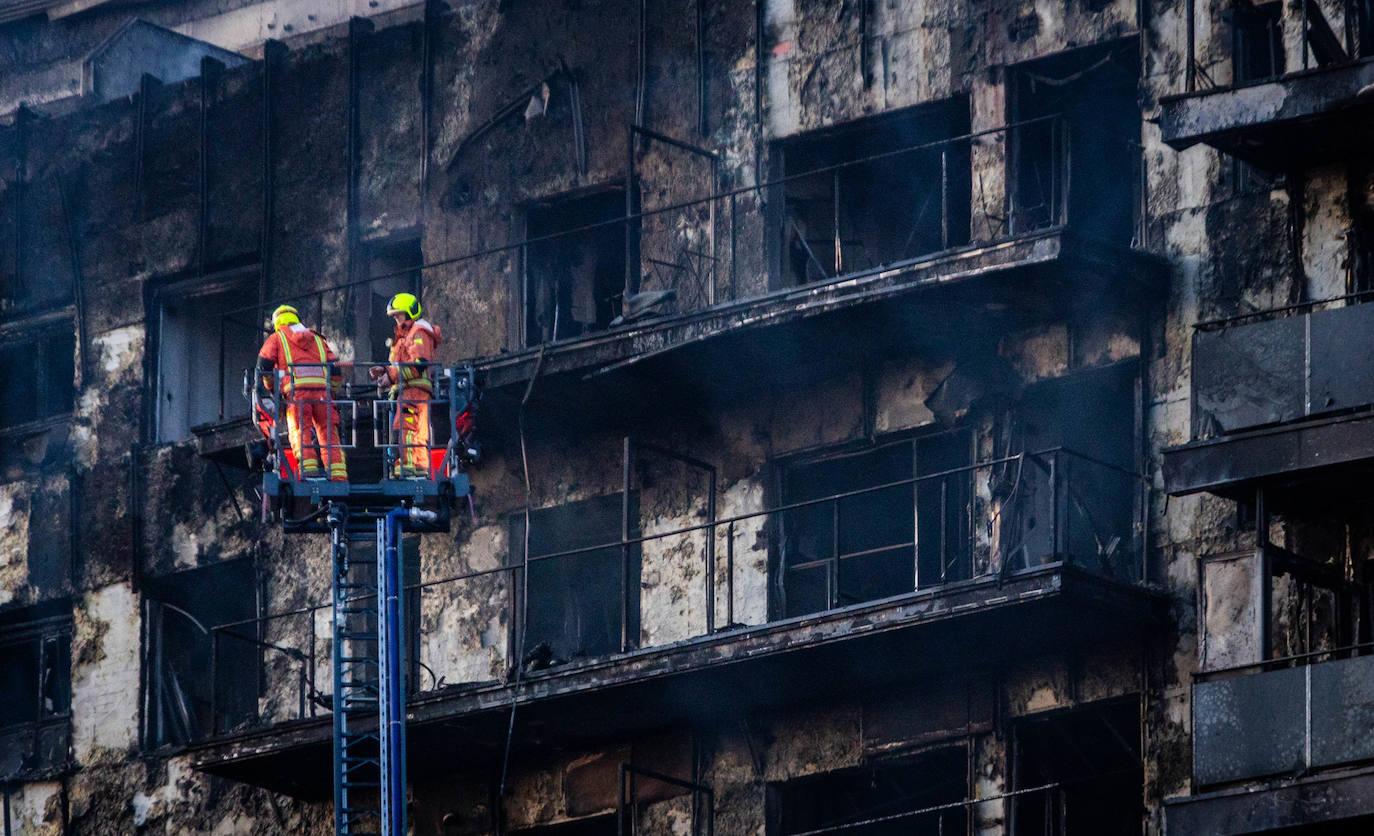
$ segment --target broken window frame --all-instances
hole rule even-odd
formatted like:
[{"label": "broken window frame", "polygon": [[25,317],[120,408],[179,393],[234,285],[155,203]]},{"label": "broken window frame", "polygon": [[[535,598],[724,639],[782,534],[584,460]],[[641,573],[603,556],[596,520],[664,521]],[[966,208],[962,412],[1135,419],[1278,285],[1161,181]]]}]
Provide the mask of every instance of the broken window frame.
[{"label": "broken window frame", "polygon": [[[1223,18],[1229,21],[1231,32],[1232,86],[1238,86],[1261,83],[1282,77],[1286,71],[1286,57],[1283,40],[1282,23],[1282,0],[1270,0],[1270,2],[1255,3],[1245,2],[1235,4],[1223,11]],[[1251,71],[1260,64],[1256,61],[1267,63],[1269,69],[1256,73]]]},{"label": "broken window frame", "polygon": [[[782,511],[778,516],[770,563],[770,620],[826,611],[926,589],[973,576],[973,469],[928,479],[948,469],[975,467],[974,433],[966,426],[953,429],[905,433],[871,442],[841,445],[774,462],[776,493],[782,507],[808,502],[808,507]],[[828,499],[836,494],[853,490],[867,491],[882,484],[905,481],[909,483],[880,491],[865,492],[851,499],[859,505],[870,506],[881,492],[910,492],[911,540],[844,552],[843,499]],[[862,488],[826,489],[823,495],[799,499],[787,485],[803,471],[891,450],[909,449],[910,471],[896,479],[885,479]],[[911,585],[888,594],[842,602],[841,561],[860,559],[908,547],[911,553]],[[803,519],[811,509],[823,509],[830,506],[830,554],[800,563],[789,564],[790,552],[801,549],[799,543],[806,538]],[[922,578],[922,569],[929,564],[930,552],[921,553],[921,528],[930,526],[919,508],[933,490],[939,490],[941,527],[939,553],[941,572],[938,579]],[[826,607],[794,610],[788,592],[788,574],[820,568],[825,570]],[[967,454],[954,468],[937,465],[929,471],[922,461],[921,447],[953,442],[945,452],[962,447]],[[965,502],[949,503],[950,488],[964,497]],[[953,535],[948,523],[955,522]]]},{"label": "broken window frame", "polygon": [[[144,750],[177,749],[209,738],[220,732],[223,719],[234,705],[255,707],[265,685],[263,676],[265,657],[276,649],[264,637],[265,622],[260,619],[264,604],[261,578],[250,558],[240,558],[145,579],[143,594],[142,690],[144,706],[141,733]],[[198,583],[213,586],[226,580],[226,573],[238,573],[241,586],[250,586],[253,597],[251,609],[237,615],[255,620],[251,624],[232,629],[218,629],[220,623],[236,623],[242,619],[208,616],[164,599],[196,596],[189,586]],[[226,667],[224,657],[231,641],[236,643],[242,656],[253,660],[254,676],[235,680],[225,676]],[[195,646],[183,647],[186,657],[178,660],[166,654],[166,631],[169,624],[181,635],[201,636],[199,655]],[[209,667],[204,681],[190,675],[183,684],[174,676],[177,665],[189,668],[199,664]],[[190,701],[198,684],[205,690],[199,695],[207,707],[201,712]],[[236,682],[237,700],[223,686],[225,680]]]},{"label": "broken window frame", "polygon": [[[14,373],[15,364],[7,363],[6,398],[21,398],[27,395],[34,403],[34,414],[24,420],[11,423],[7,415],[0,413],[0,438],[32,432],[68,419],[75,410],[75,376],[77,343],[74,319],[70,313],[61,312],[0,324],[0,358],[13,350],[34,360],[30,374]],[[33,380],[34,391],[14,393],[19,381]],[[70,367],[54,368],[53,361],[61,363],[64,356],[70,358]],[[57,377],[57,387],[53,387],[52,377]]]},{"label": "broken window frame", "polygon": [[[252,311],[241,311],[243,298],[256,298],[260,267],[252,264],[201,277],[173,279],[163,283],[153,292],[149,320],[150,330],[155,334],[153,354],[149,424],[153,442],[162,444],[186,441],[193,437],[195,427],[246,418],[249,413],[248,403],[240,394],[240,369],[251,368],[266,332]],[[205,358],[192,350],[184,360],[175,361],[167,355],[172,342],[168,332],[167,313],[177,305],[203,305],[216,297],[222,297],[230,313],[201,312],[208,318],[213,318],[219,349],[212,358]],[[180,382],[193,378],[193,369],[209,370],[218,383],[215,408],[210,411],[194,393],[188,395],[184,388],[169,390],[165,377],[170,374]],[[187,405],[186,426],[171,423],[174,413],[165,408],[169,391],[182,393],[191,403]],[[231,358],[226,329],[234,327],[254,336],[233,349],[242,355],[237,362]],[[210,418],[200,421],[209,412]]]},{"label": "broken window frame", "polygon": [[[24,775],[39,776],[59,771],[68,764],[71,732],[71,644],[74,622],[69,601],[64,599],[31,607],[6,615],[0,630],[0,651],[26,644],[37,644],[35,682],[38,689],[34,696],[33,716],[5,723],[0,719],[0,764],[7,741],[13,740],[21,747],[25,739],[31,740],[29,751],[20,753],[21,759],[31,761],[27,767],[22,763],[14,773],[0,776],[6,779]],[[45,734],[59,736],[61,757],[38,763],[41,740]],[[46,691],[47,682],[54,683],[54,691]],[[0,677],[10,680],[9,676],[0,671]]]},{"label": "broken window frame", "polygon": [[[918,258],[963,245],[970,240],[973,195],[969,103],[968,97],[958,96],[851,121],[775,141],[770,150],[772,178],[769,220],[774,287],[789,287],[831,281],[846,275]],[[875,254],[869,256],[863,239],[848,239],[865,253],[866,264],[855,261],[853,245],[846,260],[845,220],[852,231],[865,226],[844,195],[857,186],[851,181],[871,170],[881,177],[885,166],[911,167],[922,160],[938,172],[939,188],[931,188],[920,205],[902,248],[894,253],[880,252],[879,242],[874,242]],[[805,182],[823,182],[830,211],[825,248],[812,246],[801,225],[793,203],[819,199],[789,196]],[[788,159],[822,155],[821,146],[828,142],[853,150],[871,141],[880,146],[850,159],[846,156],[792,170]],[[913,130],[924,122],[936,128],[919,142],[890,143],[883,133]],[[930,234],[939,235],[939,245],[911,247],[932,205],[937,223]],[[863,157],[876,155],[880,159],[862,162]],[[794,262],[801,262],[800,275]]]},{"label": "broken window frame", "polygon": [[[515,568],[513,601],[517,602],[516,612],[511,620],[511,647],[520,648],[527,657],[542,644],[548,645],[551,660],[555,664],[575,659],[592,658],[633,648],[639,644],[641,624],[639,596],[642,546],[639,542],[622,544],[620,535],[627,527],[630,540],[639,537],[638,493],[632,490],[627,504],[623,491],[529,511],[531,526],[539,526],[540,518],[556,521],[558,515],[570,515],[584,522],[594,516],[590,509],[599,504],[613,504],[622,512],[616,515],[616,530],[604,536],[581,537],[576,540],[590,539],[596,542],[541,553],[532,546],[528,554],[529,562],[524,572],[519,571],[524,561],[524,512],[512,514],[507,518],[510,548],[507,566]],[[541,606],[537,580],[530,573],[550,561],[582,561],[611,558],[613,552],[618,566],[613,579],[594,574],[594,580],[615,582],[614,599],[619,602],[620,637],[613,647],[586,654],[570,653],[566,659],[558,654],[561,649],[545,641],[543,636],[530,634],[528,626],[535,619],[530,615]],[[564,602],[559,606],[569,613],[584,601]],[[578,633],[577,643],[586,642],[585,634]],[[559,635],[560,642],[567,643],[568,635]],[[516,659],[515,664],[526,665],[526,659]],[[588,584],[577,586],[579,591],[587,591]],[[570,585],[559,588],[566,592],[571,589]]]},{"label": "broken window frame", "polygon": [[[1100,786],[1104,780],[1132,781],[1133,793],[1126,793],[1139,808],[1141,827],[1135,832],[1144,834],[1144,762],[1140,747],[1140,701],[1138,695],[1128,695],[1020,717],[1010,724],[1007,749],[1007,776],[1013,792],[1007,803],[1008,832],[1017,836],[1077,836],[1102,833],[1103,822],[1090,816],[1085,819],[1083,808],[1075,804],[1092,793],[1083,786]],[[1027,777],[1027,734],[1030,729],[1056,729],[1086,718],[1100,719],[1106,730],[1101,740],[1112,752],[1119,744],[1135,759],[1130,767],[1092,771],[1087,775],[1064,776],[1052,774]],[[1066,735],[1061,731],[1073,759],[1091,766],[1093,751],[1083,751],[1087,735]],[[1042,793],[1022,791],[1035,786],[1050,787],[1049,791]],[[1117,728],[1112,719],[1131,721],[1125,729]],[[1084,825],[1084,830],[1068,829],[1072,824]]]},{"label": "broken window frame", "polygon": [[[638,249],[638,224],[625,221],[624,213],[626,183],[618,181],[545,197],[525,204],[520,211],[523,230],[516,294],[519,314],[514,332],[520,334],[520,347],[527,348],[550,342],[590,335],[606,330],[621,312],[627,270],[625,259],[631,249]],[[613,270],[594,268],[591,292],[596,319],[579,333],[564,331],[565,321],[562,315],[561,293],[555,291],[553,323],[549,326],[553,338],[545,339],[545,331],[535,332],[539,321],[536,282],[547,282],[534,275],[532,265],[539,261],[538,250],[573,243],[584,253],[594,249],[614,250],[620,258]],[[541,230],[536,219],[543,213],[571,212],[571,203],[603,200],[618,207],[620,211],[563,229],[550,222],[553,232]],[[600,287],[598,280],[603,272],[610,279],[606,287]],[[615,290],[604,298],[598,298],[598,291]],[[626,236],[632,237],[635,247],[627,246]],[[576,232],[580,227],[598,225],[594,228]],[[566,322],[574,322],[569,311]],[[570,307],[576,307],[576,300],[570,302]],[[611,239],[615,239],[613,248],[609,246]]]},{"label": "broken window frame", "polygon": [[[1006,67],[1008,135],[1006,144],[1004,209],[1010,234],[1019,235],[1062,226],[1120,246],[1140,246],[1144,239],[1144,149],[1139,132],[1137,89],[1140,38],[1128,37],[1068,50]],[[1112,101],[1103,101],[1103,90],[1089,86],[1108,71],[1126,74],[1114,81],[1109,79],[1102,85],[1124,95],[1113,104],[1134,115],[1129,119],[1113,120]],[[1083,167],[1085,160],[1113,163],[1128,161],[1130,170],[1087,173]],[[1134,135],[1112,133],[1118,123],[1137,127]],[[1126,206],[1100,199],[1103,193],[1115,196],[1122,191]],[[1084,83],[1076,98],[1070,95],[1070,85]],[[1043,161],[1049,170],[1047,179],[1035,163]],[[1111,187],[1093,189],[1094,180]],[[1037,95],[1034,90],[1064,91]]]}]

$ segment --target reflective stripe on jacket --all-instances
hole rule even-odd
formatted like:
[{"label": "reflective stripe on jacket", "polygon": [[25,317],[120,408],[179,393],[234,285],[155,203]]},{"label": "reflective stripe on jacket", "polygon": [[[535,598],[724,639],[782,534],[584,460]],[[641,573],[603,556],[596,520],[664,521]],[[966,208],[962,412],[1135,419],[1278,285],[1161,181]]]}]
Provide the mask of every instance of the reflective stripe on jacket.
[{"label": "reflective stripe on jacket", "polygon": [[395,365],[388,371],[392,382],[402,382],[404,386],[422,389],[432,392],[433,386],[426,366],[404,364],[420,364],[433,362],[435,349],[442,339],[439,328],[422,319],[407,322],[395,328],[389,360]]}]

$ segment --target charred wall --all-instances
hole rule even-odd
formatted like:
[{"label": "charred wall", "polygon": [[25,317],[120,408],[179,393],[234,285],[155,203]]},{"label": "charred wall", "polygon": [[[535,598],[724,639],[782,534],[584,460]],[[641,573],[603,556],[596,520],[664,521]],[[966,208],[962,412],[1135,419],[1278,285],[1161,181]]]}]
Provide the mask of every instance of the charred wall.
[{"label": "charred wall", "polygon": [[[1157,452],[1189,439],[1190,326],[1196,321],[1328,294],[1340,285],[1344,256],[1329,242],[1349,224],[1342,171],[1313,172],[1296,198],[1290,182],[1261,181],[1205,147],[1175,154],[1157,139],[1157,99],[1182,84],[1181,14],[1168,3],[902,3],[706,2],[700,49],[694,3],[649,2],[643,68],[637,60],[641,3],[461,3],[437,18],[328,39],[272,59],[65,116],[27,122],[22,161],[16,126],[0,133],[0,233],[22,228],[23,251],[0,260],[0,279],[35,278],[75,292],[4,309],[3,333],[21,336],[38,315],[62,317],[78,334],[74,410],[59,420],[6,437],[0,491],[0,610],[57,600],[72,601],[73,768],[26,783],[14,797],[23,832],[116,833],[232,826],[269,832],[326,832],[328,809],[194,773],[184,753],[144,751],[139,736],[147,700],[141,662],[145,581],[237,559],[251,560],[264,613],[327,603],[329,581],[321,538],[282,539],[257,521],[257,500],[244,471],[197,457],[192,441],[156,443],[159,291],[235,267],[262,271],[242,315],[256,322],[266,304],[297,298],[307,319],[341,335],[341,353],[362,358],[378,347],[352,344],[354,299],[331,287],[364,278],[361,245],[418,236],[424,261],[423,296],[446,335],[440,356],[446,362],[524,349],[522,240],[532,202],[624,183],[634,154],[640,208],[649,210],[768,180],[776,141],[911,106],[963,96],[975,133],[1009,123],[1008,69],[1082,47],[1139,39],[1146,247],[1169,258],[1173,273],[1163,312],[1142,331],[1132,310],[1103,311],[1003,334],[993,349],[1030,384],[1144,360],[1145,473],[1158,489]],[[1207,656],[1200,621],[1216,618],[1216,633],[1245,614],[1197,607],[1241,580],[1198,591],[1197,560],[1252,547],[1233,503],[1211,497],[1165,500],[1157,489],[1149,513],[1148,577],[1169,596],[1171,628],[1149,649],[1100,646],[1086,659],[1034,658],[979,683],[992,710],[986,724],[870,740],[858,701],[720,721],[691,740],[698,756],[671,765],[715,787],[720,833],[765,833],[768,786],[955,741],[968,750],[972,786],[987,795],[1009,787],[1006,722],[1117,699],[1141,703],[1149,832],[1158,832],[1160,799],[1189,791],[1189,676]],[[561,402],[536,381],[530,412],[528,504],[542,510],[619,492],[623,435],[708,459],[719,467],[718,518],[776,506],[778,461],[937,428],[928,399],[963,358],[949,345],[833,367],[798,385],[762,385],[642,423],[560,428]],[[510,574],[496,573],[428,589],[420,601],[420,641],[429,687],[510,680],[518,645]],[[707,272],[715,300],[744,299],[772,290],[770,193],[747,190],[711,219],[698,209],[643,218],[642,289],[670,282],[645,259],[727,242],[727,211],[737,254],[731,270]],[[542,825],[608,811],[606,764],[679,753],[684,744],[655,739],[518,759],[506,808],[512,828]],[[514,564],[511,522],[528,500],[518,447],[505,445],[477,471],[474,519],[421,546],[421,577],[427,581]],[[662,539],[641,553],[639,643],[650,647],[700,636],[709,606],[722,625],[726,605],[701,599],[704,534]],[[706,510],[700,473],[647,457],[634,471],[639,530],[649,535],[701,523]],[[432,832],[491,833],[492,775],[440,777],[416,791],[416,821]],[[971,247],[1007,235],[1007,143],[994,131],[971,148]],[[770,540],[761,523],[735,530],[734,621],[752,626],[769,621]],[[256,696],[261,719],[288,720],[296,713],[298,668],[274,656]],[[317,679],[327,679],[326,610],[269,625],[268,641],[304,649],[314,623]],[[686,833],[691,813],[679,796],[649,801],[637,812],[645,826]],[[633,122],[718,154],[716,182],[698,157],[654,141],[626,146]],[[996,409],[964,415],[981,459],[1000,455]],[[991,483],[976,485],[982,531],[996,513]],[[1003,829],[1000,808],[977,810],[982,829]],[[916,713],[940,698],[916,692],[898,697]],[[979,559],[992,561],[997,538],[983,534]],[[1292,542],[1321,539],[1293,523]]]}]

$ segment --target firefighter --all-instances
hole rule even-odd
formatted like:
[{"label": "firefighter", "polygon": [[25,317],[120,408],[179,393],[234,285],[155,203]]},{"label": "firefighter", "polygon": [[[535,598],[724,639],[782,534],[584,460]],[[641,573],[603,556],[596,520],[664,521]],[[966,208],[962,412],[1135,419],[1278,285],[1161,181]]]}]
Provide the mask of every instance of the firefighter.
[{"label": "firefighter", "polygon": [[430,366],[441,338],[440,329],[421,318],[422,309],[419,299],[409,292],[394,295],[388,305],[387,312],[396,323],[389,355],[390,366],[374,366],[369,370],[372,379],[383,385],[390,383],[391,398],[398,401],[392,427],[394,433],[400,437],[400,446],[394,473],[398,478],[430,478],[430,440],[429,413],[434,384]]},{"label": "firefighter", "polygon": [[269,386],[275,371],[283,371],[281,393],[286,416],[290,444],[300,467],[300,477],[306,479],[323,479],[326,472],[331,481],[347,481],[346,465],[338,429],[339,415],[329,398],[329,391],[338,394],[342,378],[336,356],[323,337],[300,323],[298,311],[293,306],[283,305],[272,312],[273,333],[266,339],[258,355],[257,372]]}]

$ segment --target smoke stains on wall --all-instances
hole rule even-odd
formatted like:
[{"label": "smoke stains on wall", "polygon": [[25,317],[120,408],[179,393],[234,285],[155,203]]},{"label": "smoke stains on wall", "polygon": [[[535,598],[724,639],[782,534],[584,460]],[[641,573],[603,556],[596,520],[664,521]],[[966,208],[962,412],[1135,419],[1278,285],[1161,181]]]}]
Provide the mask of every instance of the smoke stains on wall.
[{"label": "smoke stains on wall", "polygon": [[[328,542],[263,524],[238,389],[273,305],[288,300],[350,360],[382,355],[389,295],[413,290],[445,334],[438,359],[510,374],[483,402],[484,461],[449,536],[426,536],[410,565],[411,686],[429,738],[469,748],[425,756],[412,772],[411,819],[421,834],[612,833],[622,763],[712,790],[712,798],[645,777],[624,812],[646,833],[696,834],[788,834],[875,809],[906,813],[950,803],[919,825],[1007,834],[1012,819],[1062,822],[1064,802],[1131,832],[1162,833],[1162,801],[1191,791],[1191,674],[1255,660],[1262,648],[1236,637],[1270,618],[1274,654],[1320,651],[1353,638],[1317,578],[1280,573],[1268,615],[1237,603],[1254,583],[1255,525],[1234,502],[1211,496],[1161,499],[1160,449],[1192,440],[1193,323],[1365,288],[1364,258],[1345,236],[1367,216],[1366,184],[1339,166],[1269,176],[1202,146],[1175,153],[1159,140],[1159,98],[1182,89],[1184,21],[1171,3],[1098,2],[500,2],[481,0],[343,27],[246,64],[58,116],[24,115],[0,134],[0,356],[23,373],[0,400],[0,637],[47,605],[68,616],[70,711],[49,710],[57,754],[3,772],[18,833],[329,832],[327,717],[330,647]],[[1369,557],[1369,521],[1345,511],[1322,519],[1276,514],[1271,541],[1351,576]],[[1067,796],[961,803],[1079,777],[1055,741],[1081,739],[1089,779]],[[1063,589],[1028,585],[1073,574],[1102,595],[1075,612]],[[210,774],[246,760],[267,789]],[[504,751],[511,699],[519,699],[509,764]],[[1202,52],[1221,51],[1220,33],[1200,32]]]}]

